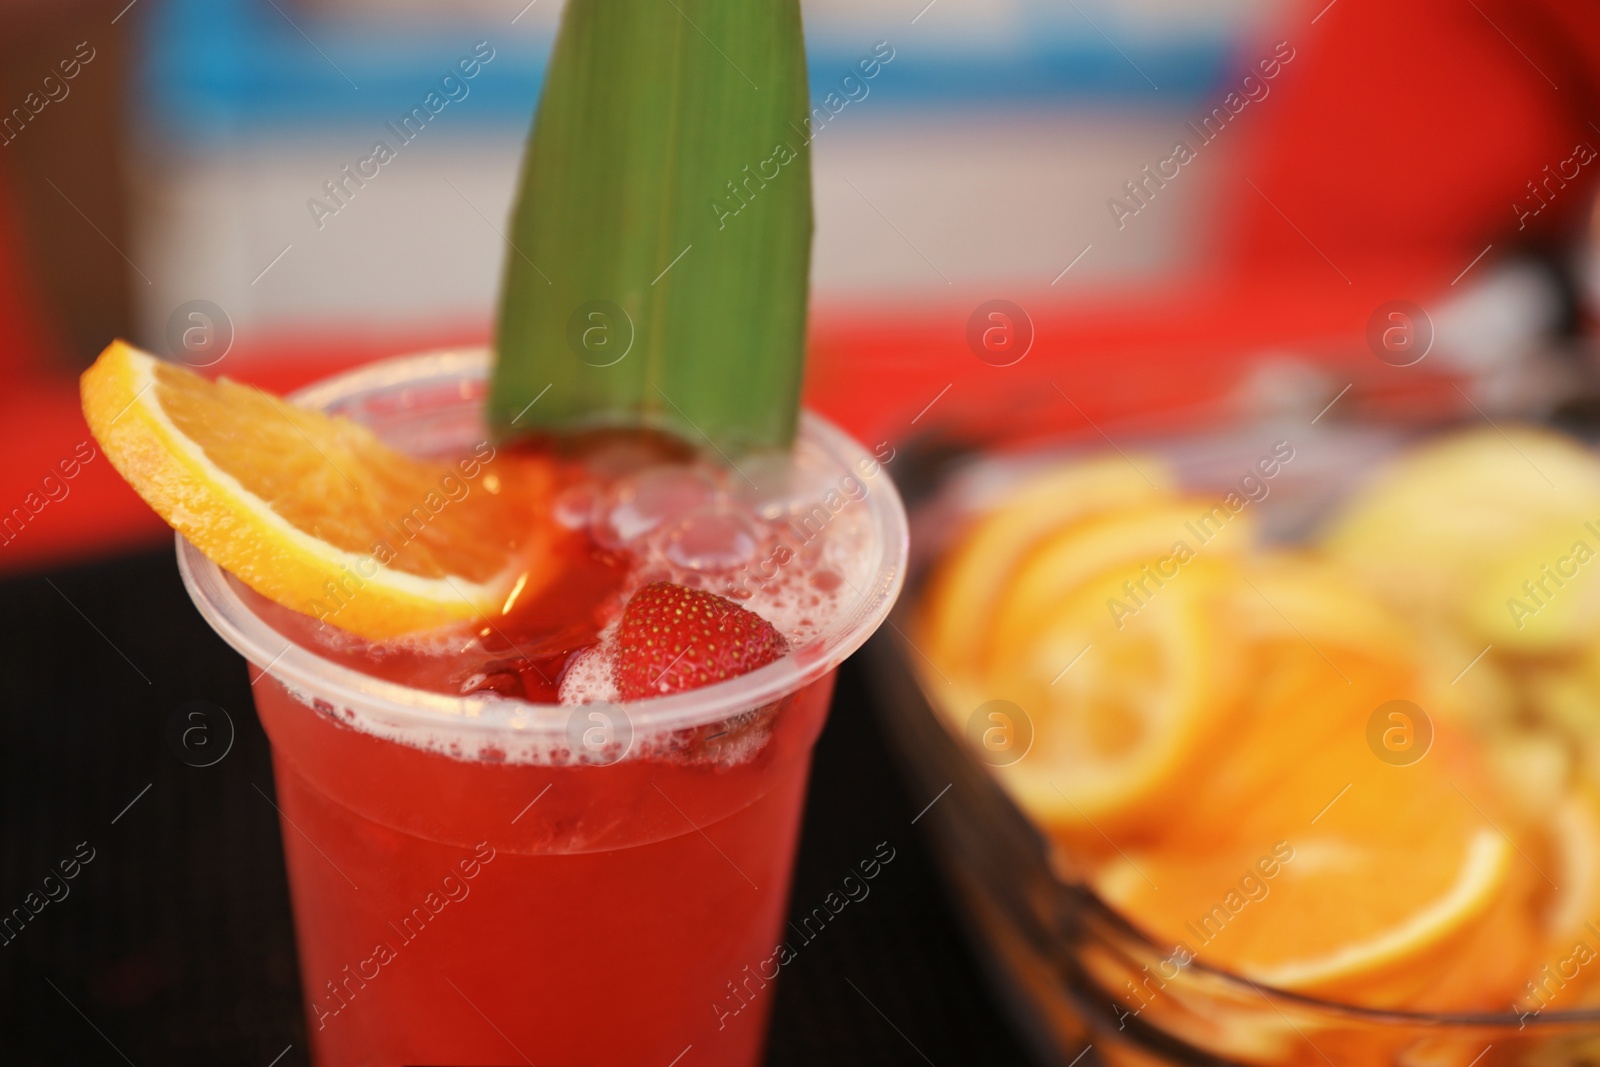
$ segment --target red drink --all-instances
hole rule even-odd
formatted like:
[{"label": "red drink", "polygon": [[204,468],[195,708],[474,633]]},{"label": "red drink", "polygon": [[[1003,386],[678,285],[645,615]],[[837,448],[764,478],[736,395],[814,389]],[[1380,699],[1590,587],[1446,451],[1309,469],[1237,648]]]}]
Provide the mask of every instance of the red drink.
[{"label": "red drink", "polygon": [[[757,1062],[772,997],[776,966],[763,964],[780,941],[811,747],[822,725],[832,684],[831,673],[791,696],[772,712],[772,735],[757,757],[731,766],[692,759],[629,759],[605,767],[516,765],[465,761],[387,741],[310,711],[272,679],[262,681],[256,707],[272,741],[308,1014],[318,1064],[667,1064],[692,1045],[683,1063],[745,1065]],[[712,1005],[738,1007],[730,982],[752,1009],[718,1015]]]},{"label": "red drink", "polygon": [[[658,465],[596,482],[563,499],[581,546],[551,594],[484,628],[464,627],[451,651],[329,642],[308,618],[267,606],[182,542],[179,559],[196,604],[259,671],[257,709],[271,740],[314,1059],[320,1065],[755,1064],[783,956],[785,909],[812,746],[823,724],[836,666],[879,624],[899,589],[905,518],[887,477],[848,439],[811,418],[790,465],[758,458],[747,472],[719,472],[715,508],[676,499]],[[776,621],[793,646],[784,658],[729,682],[625,705],[607,703],[607,621],[630,589],[660,576],[735,595]],[[299,399],[369,421],[392,442],[438,453],[477,440],[483,358],[397,360],[318,386]],[[614,494],[592,507],[571,507],[585,490]],[[783,490],[756,494],[748,472]]]}]

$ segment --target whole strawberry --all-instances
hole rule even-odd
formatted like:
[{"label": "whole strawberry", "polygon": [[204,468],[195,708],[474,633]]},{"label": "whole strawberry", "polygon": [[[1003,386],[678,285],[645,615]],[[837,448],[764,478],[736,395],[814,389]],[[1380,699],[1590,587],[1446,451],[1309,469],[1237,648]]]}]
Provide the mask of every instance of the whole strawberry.
[{"label": "whole strawberry", "polygon": [[656,582],[639,589],[626,604],[618,627],[615,678],[622,700],[632,700],[702,687],[752,671],[781,657],[787,649],[787,641],[766,619],[721,596],[667,582]]}]

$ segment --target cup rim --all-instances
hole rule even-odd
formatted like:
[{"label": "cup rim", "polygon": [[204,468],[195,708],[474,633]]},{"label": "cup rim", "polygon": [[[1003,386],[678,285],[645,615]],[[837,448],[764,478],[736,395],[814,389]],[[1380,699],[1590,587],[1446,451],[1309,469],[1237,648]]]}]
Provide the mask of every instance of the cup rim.
[{"label": "cup rim", "polygon": [[[264,675],[269,674],[307,704],[312,697],[381,717],[388,725],[527,738],[563,735],[573,708],[593,705],[538,704],[514,698],[446,695],[378,678],[327,659],[284,636],[254,612],[228,581],[226,572],[178,533],[176,543],[180,574],[191,599],[212,628]],[[741,676],[701,688],[642,700],[607,704],[621,709],[634,731],[666,731],[710,723],[775,702],[827,674],[851,654],[886,620],[905,582],[909,527],[900,495],[880,463],[880,477],[860,501],[866,505],[878,550],[870,581],[830,629],[776,661]],[[363,394],[432,382],[487,377],[490,364],[488,347],[462,347],[387,358],[321,380],[289,395],[290,401],[319,409]],[[858,442],[817,414],[803,410],[799,437],[818,445],[846,471],[870,454]]]}]

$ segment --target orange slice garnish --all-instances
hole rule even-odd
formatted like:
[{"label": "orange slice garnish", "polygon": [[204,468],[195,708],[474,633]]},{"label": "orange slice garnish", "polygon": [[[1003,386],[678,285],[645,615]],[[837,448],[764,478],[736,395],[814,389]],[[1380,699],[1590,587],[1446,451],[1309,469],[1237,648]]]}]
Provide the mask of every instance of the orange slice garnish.
[{"label": "orange slice garnish", "polygon": [[496,463],[490,446],[455,461],[410,458],[383,443],[371,430],[347,419],[310,410],[225,379],[210,381],[116,341],[81,378],[81,398],[87,422],[112,464],[158,514],[215,562],[261,594],[278,603],[367,638],[381,639],[498,613],[515,583],[524,597],[533,595],[554,577],[553,524],[536,519],[537,508],[554,490],[554,472],[547,463]]}]

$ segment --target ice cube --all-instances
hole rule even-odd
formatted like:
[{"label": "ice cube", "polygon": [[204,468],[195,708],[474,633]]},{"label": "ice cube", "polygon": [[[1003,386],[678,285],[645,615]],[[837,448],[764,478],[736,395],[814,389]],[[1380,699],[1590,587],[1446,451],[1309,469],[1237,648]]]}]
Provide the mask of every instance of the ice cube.
[{"label": "ice cube", "polygon": [[772,521],[791,515],[803,513],[822,503],[829,492],[837,488],[823,473],[814,467],[798,462],[787,453],[763,453],[740,461],[739,470],[742,475],[731,480],[736,500],[764,520]]},{"label": "ice cube", "polygon": [[702,474],[679,467],[653,467],[621,481],[602,497],[597,508],[593,530],[596,540],[605,547],[613,549],[626,548],[668,520],[684,515],[709,502],[716,489]]},{"label": "ice cube", "polygon": [[754,560],[760,546],[760,534],[750,519],[736,511],[725,508],[708,507],[699,509],[680,520],[668,531],[664,553],[669,562],[691,570],[720,572],[731,571]]}]

